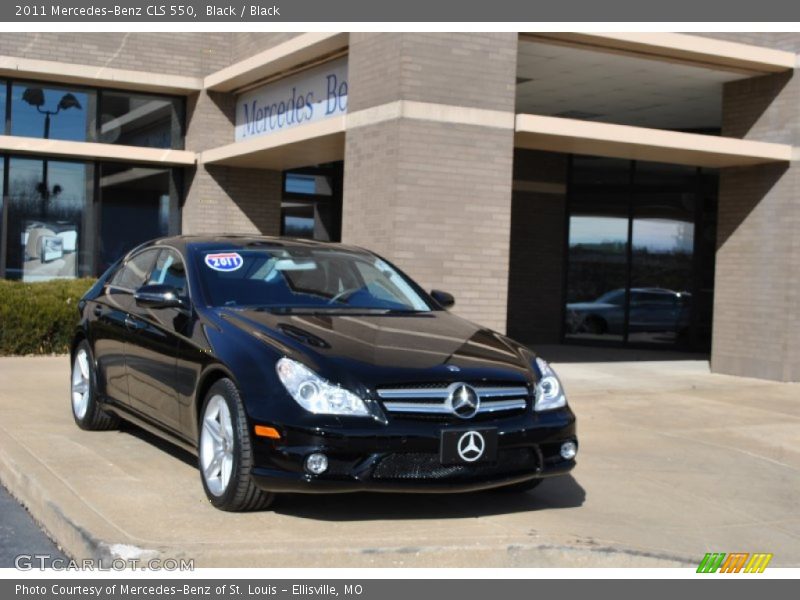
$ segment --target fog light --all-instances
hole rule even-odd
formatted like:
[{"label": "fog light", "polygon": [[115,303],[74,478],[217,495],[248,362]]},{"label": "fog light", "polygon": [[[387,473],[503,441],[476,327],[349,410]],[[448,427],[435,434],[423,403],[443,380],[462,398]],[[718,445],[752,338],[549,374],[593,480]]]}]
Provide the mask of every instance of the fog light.
[{"label": "fog light", "polygon": [[307,471],[315,475],[319,475],[325,472],[328,467],[328,459],[326,455],[321,453],[313,453],[306,458],[305,467]]},{"label": "fog light", "polygon": [[570,441],[562,444],[560,450],[560,454],[562,458],[566,460],[570,460],[574,459],[577,453],[577,447],[575,442]]}]

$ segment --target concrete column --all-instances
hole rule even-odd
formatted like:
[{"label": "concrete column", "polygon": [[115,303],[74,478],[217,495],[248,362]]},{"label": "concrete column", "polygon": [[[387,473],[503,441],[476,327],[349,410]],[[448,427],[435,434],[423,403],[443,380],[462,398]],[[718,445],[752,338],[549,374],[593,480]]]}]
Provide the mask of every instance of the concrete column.
[{"label": "concrete column", "polygon": [[441,288],[456,295],[456,313],[497,330],[505,331],[509,258],[513,140],[513,121],[517,42],[516,34],[353,33],[350,38],[348,127],[345,159],[342,240],[375,250],[397,264],[428,289]]},{"label": "concrete column", "polygon": [[[246,169],[202,164],[185,172],[185,198],[182,213],[182,233],[259,233],[269,235],[278,235],[280,231],[280,213],[282,172],[263,169]],[[187,121],[186,148],[193,151],[199,151],[233,142],[235,115],[235,99],[232,94],[203,91],[190,97],[187,102]]]},{"label": "concrete column", "polygon": [[[789,164],[722,169],[720,180],[718,240],[717,248],[712,357],[712,369],[716,372],[786,381],[800,381],[800,255],[800,164],[794,161]],[[766,76],[728,83],[724,89],[722,135],[757,140],[800,144],[800,79],[790,73]]]}]

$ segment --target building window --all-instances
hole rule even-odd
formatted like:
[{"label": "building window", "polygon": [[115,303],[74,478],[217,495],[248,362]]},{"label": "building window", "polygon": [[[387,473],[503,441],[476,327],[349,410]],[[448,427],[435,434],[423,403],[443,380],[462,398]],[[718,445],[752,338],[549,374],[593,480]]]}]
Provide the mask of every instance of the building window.
[{"label": "building window", "polygon": [[37,82],[30,83],[14,83],[11,87],[11,135],[39,138],[74,141],[94,141],[94,117],[96,110],[96,93],[90,90],[43,85]]},{"label": "building window", "polygon": [[[17,82],[0,82],[0,100],[5,114],[7,105],[10,111],[4,120],[6,133],[17,136],[83,142],[96,142],[144,147],[184,149],[184,99],[179,97],[44,84],[40,82]],[[6,95],[11,101],[5,101]]]},{"label": "building window", "polygon": [[182,185],[180,169],[118,163],[102,163],[56,160],[48,158],[6,157],[0,164],[0,183],[6,191],[0,224],[0,277],[31,281],[99,275],[128,251],[146,240],[180,233],[180,197]]},{"label": "building window", "polygon": [[1,131],[6,131],[7,107],[7,102],[8,98],[7,91],[7,82],[0,79],[0,117],[2,117],[0,128]]},{"label": "building window", "polygon": [[8,202],[3,243],[5,244],[5,274],[6,278],[38,281],[59,278],[71,278],[88,275],[91,271],[91,261],[87,251],[93,237],[89,232],[91,196],[93,184],[93,165],[89,163],[20,158],[9,158],[8,163]]},{"label": "building window", "polygon": [[333,193],[332,186],[331,175],[325,175],[290,171],[285,173],[284,184],[284,192],[291,194],[314,195],[319,196],[331,196]]},{"label": "building window", "polygon": [[178,206],[178,174],[174,169],[116,163],[102,163],[100,167],[99,188],[99,239],[97,273],[101,273],[132,248],[145,241],[178,232],[179,211]]},{"label": "building window", "polygon": [[97,140],[106,143],[161,148],[183,149],[183,104],[180,99],[163,96],[147,95],[105,90],[101,93]]},{"label": "building window", "polygon": [[327,241],[339,241],[341,233],[342,191],[343,167],[342,161],[284,172],[281,217],[281,236],[312,239]]},{"label": "building window", "polygon": [[572,340],[686,347],[703,350],[710,344],[710,332],[702,323],[709,322],[712,303],[713,275],[705,266],[714,259],[713,235],[697,237],[696,228],[709,221],[715,222],[715,191],[716,174],[692,167],[573,156],[569,192],[569,235],[565,320],[565,339]]}]

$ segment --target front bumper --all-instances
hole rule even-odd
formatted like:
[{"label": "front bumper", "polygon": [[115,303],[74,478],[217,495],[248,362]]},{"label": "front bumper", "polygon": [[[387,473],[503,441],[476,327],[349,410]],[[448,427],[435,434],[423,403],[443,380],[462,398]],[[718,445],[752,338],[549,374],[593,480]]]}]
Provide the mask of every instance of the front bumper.
[{"label": "front bumper", "polygon": [[[279,441],[253,438],[255,464],[251,473],[257,485],[265,490],[275,492],[326,493],[365,491],[437,493],[483,490],[566,473],[575,467],[575,460],[564,460],[560,455],[561,444],[567,441],[577,442],[574,416],[568,409],[488,422],[401,422],[357,428],[281,428],[283,438]],[[496,461],[443,465],[439,459],[442,430],[465,430],[496,427],[498,435]],[[322,475],[311,475],[304,467],[306,457],[317,451],[328,456],[329,467]]]}]

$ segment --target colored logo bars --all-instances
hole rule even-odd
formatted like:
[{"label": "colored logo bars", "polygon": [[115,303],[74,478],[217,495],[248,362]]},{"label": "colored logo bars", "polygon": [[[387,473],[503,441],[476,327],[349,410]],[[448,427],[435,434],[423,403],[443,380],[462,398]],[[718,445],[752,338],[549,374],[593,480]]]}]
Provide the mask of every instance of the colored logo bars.
[{"label": "colored logo bars", "polygon": [[696,572],[699,573],[737,573],[741,572],[748,573],[763,573],[773,556],[771,553],[757,553],[753,554],[745,553],[706,553],[699,565]]}]

